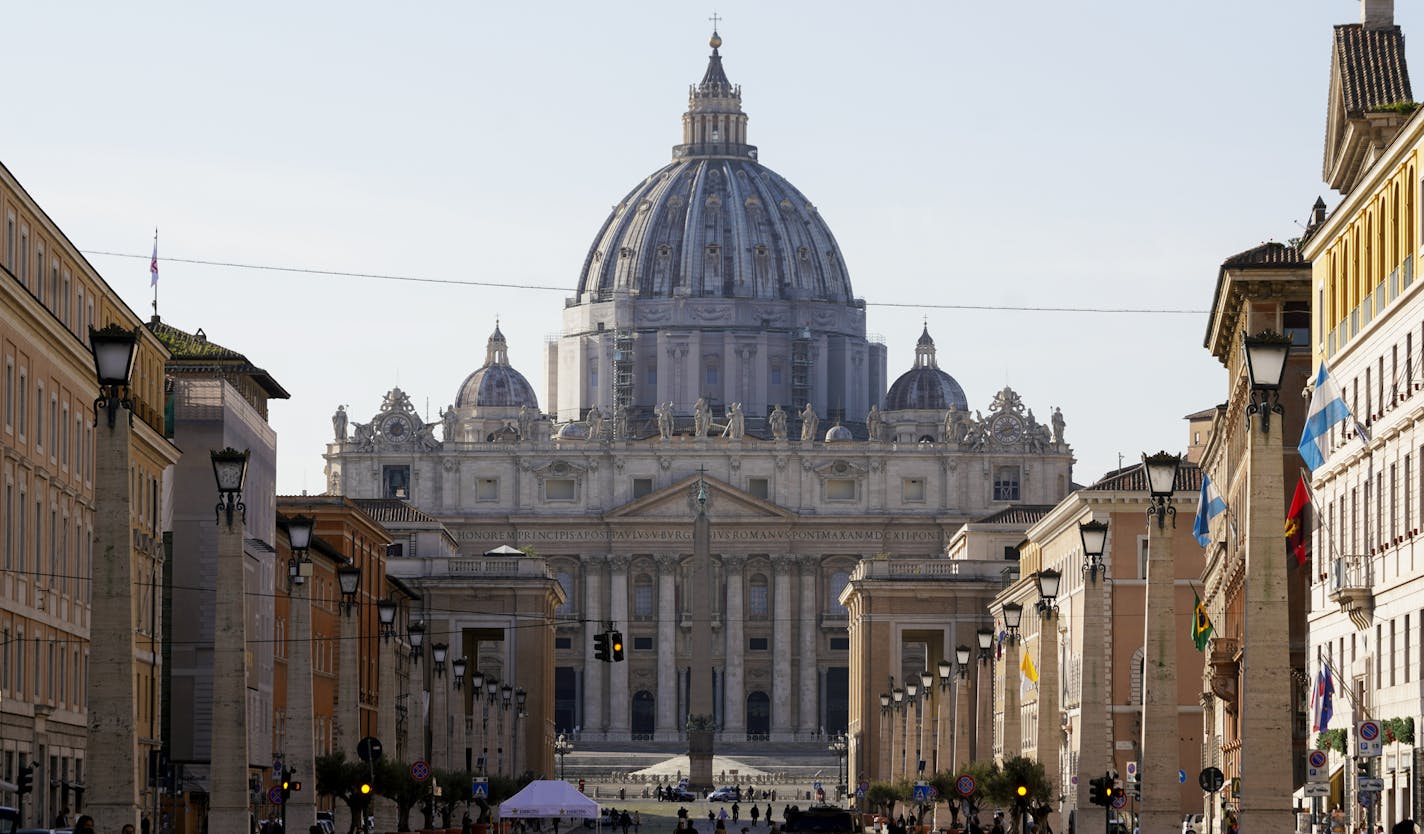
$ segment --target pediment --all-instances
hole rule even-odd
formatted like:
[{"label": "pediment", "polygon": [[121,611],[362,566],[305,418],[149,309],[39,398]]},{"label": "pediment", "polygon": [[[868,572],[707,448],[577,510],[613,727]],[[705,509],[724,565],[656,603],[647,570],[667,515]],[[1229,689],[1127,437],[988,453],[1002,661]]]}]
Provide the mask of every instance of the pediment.
[{"label": "pediment", "polygon": [[[664,488],[637,499],[611,511],[604,517],[608,520],[677,519],[690,523],[696,514],[696,495],[698,487],[698,475],[692,475]],[[795,514],[772,502],[759,498],[711,476],[703,476],[707,494],[707,514],[711,520],[789,520],[795,518]]]}]

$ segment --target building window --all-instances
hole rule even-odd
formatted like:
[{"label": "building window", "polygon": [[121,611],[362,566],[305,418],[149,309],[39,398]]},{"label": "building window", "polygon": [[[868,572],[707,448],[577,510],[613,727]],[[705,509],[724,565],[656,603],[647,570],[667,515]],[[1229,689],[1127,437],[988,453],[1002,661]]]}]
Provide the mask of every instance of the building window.
[{"label": "building window", "polygon": [[769,383],[772,385],[782,385],[782,368],[778,365],[773,365],[769,371]]},{"label": "building window", "polygon": [[634,651],[645,652],[650,652],[656,650],[653,636],[634,636],[632,646]]},{"label": "building window", "polygon": [[825,480],[826,500],[856,500],[856,481],[852,479],[842,479],[833,478]]},{"label": "building window", "polygon": [[713,364],[709,364],[705,370],[705,384],[710,385],[717,385],[719,380],[719,369],[717,365]]},{"label": "building window", "polygon": [[560,478],[551,478],[543,480],[544,496],[545,501],[574,501],[576,494],[576,484],[574,479]]},{"label": "building window", "polygon": [[764,637],[751,637],[748,641],[748,651],[758,651],[763,652],[768,651],[768,638]]},{"label": "building window", "polygon": [[925,502],[925,480],[922,478],[907,478],[902,480],[902,500],[905,502]]},{"label": "building window", "polygon": [[12,432],[14,423],[15,389],[15,371],[13,361],[7,357],[5,369],[4,389],[5,405],[4,419],[6,432]]},{"label": "building window", "polygon": [[478,501],[485,502],[497,501],[499,498],[498,480],[494,478],[482,478],[476,480],[476,497]]},{"label": "building window", "polygon": [[19,372],[18,383],[17,409],[18,413],[17,426],[19,436],[23,439],[27,434],[27,409],[28,403],[27,388],[28,380],[26,370],[22,367]]},{"label": "building window", "polygon": [[635,499],[643,497],[652,493],[653,489],[653,478],[634,478],[632,484],[632,497]]},{"label": "building window", "polygon": [[651,367],[647,369],[645,376],[646,384],[649,386],[655,386],[657,383],[657,371],[655,367]]},{"label": "building window", "polygon": [[769,479],[765,478],[749,478],[747,484],[747,492],[753,496],[765,500],[769,499]]},{"label": "building window", "polygon": [[394,466],[388,465],[383,467],[383,496],[388,499],[399,499],[404,500],[409,498],[410,476],[410,469],[409,465]]},{"label": "building window", "polygon": [[572,637],[555,637],[555,648],[558,650],[568,650],[572,648]]},{"label": "building window", "polygon": [[1137,574],[1138,578],[1147,578],[1148,564],[1149,555],[1150,551],[1148,538],[1139,536],[1138,539],[1138,570]]},{"label": "building window", "polygon": [[842,592],[849,583],[849,575],[846,571],[838,570],[831,575],[828,588],[829,594],[827,609],[832,612],[842,614],[848,613],[846,607],[840,603],[839,599]]},{"label": "building window", "polygon": [[1000,501],[1015,501],[1020,499],[1020,472],[1018,466],[1001,466],[996,469],[993,486],[993,500]]},{"label": "building window", "polygon": [[829,646],[832,651],[846,651],[849,647],[849,641],[848,637],[831,637],[829,640]]},{"label": "building window", "polygon": [[633,606],[635,619],[649,621],[654,618],[654,589],[652,577],[642,573],[634,580]]},{"label": "building window", "polygon": [[764,574],[754,574],[750,579],[748,589],[748,614],[751,619],[764,620],[770,616],[769,606],[769,589],[767,579]]}]

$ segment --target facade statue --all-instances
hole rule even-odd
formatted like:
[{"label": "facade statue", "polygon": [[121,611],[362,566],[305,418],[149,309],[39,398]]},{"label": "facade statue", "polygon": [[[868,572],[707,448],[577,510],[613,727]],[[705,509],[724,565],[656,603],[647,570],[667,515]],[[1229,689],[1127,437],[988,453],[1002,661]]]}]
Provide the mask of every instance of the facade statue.
[{"label": "facade statue", "polygon": [[712,421],[711,411],[705,397],[699,398],[694,406],[694,436],[699,437],[706,437],[711,427]]},{"label": "facade statue", "polygon": [[654,411],[657,418],[657,425],[661,439],[666,440],[670,439],[673,433],[674,427],[673,409],[672,402],[669,401],[655,407]]},{"label": "facade statue", "polygon": [[529,440],[531,425],[534,418],[533,410],[527,405],[521,405],[517,418],[520,440]]},{"label": "facade statue", "polygon": [[727,423],[722,434],[723,437],[739,440],[745,435],[745,416],[740,402],[734,402],[726,412]]},{"label": "facade statue", "polygon": [[1064,435],[1065,421],[1062,415],[1060,408],[1055,407],[1051,417],[1053,437],[1053,442],[1060,447],[1064,444]]},{"label": "facade statue", "polygon": [[602,438],[604,425],[604,415],[596,405],[591,408],[587,414],[588,439],[593,440],[598,440]]},{"label": "facade statue", "polygon": [[800,415],[802,423],[801,428],[801,438],[802,442],[810,442],[814,441],[819,423],[819,419],[811,403],[808,402]]},{"label": "facade statue", "polygon": [[976,410],[974,418],[966,428],[962,443],[973,451],[981,451],[985,448],[988,438],[988,428],[980,412]]},{"label": "facade statue", "polygon": [[867,415],[866,421],[867,427],[868,439],[872,441],[882,441],[883,422],[881,414],[877,406],[872,405]]},{"label": "facade statue", "polygon": [[769,416],[768,421],[774,439],[780,441],[785,441],[787,438],[787,414],[778,404]]},{"label": "facade statue", "polygon": [[375,432],[372,423],[354,423],[354,439],[359,449],[368,450],[374,446],[375,436]]},{"label": "facade statue", "polygon": [[458,419],[454,406],[450,405],[440,413],[443,425],[443,440],[448,443],[456,440],[457,425]]},{"label": "facade statue", "polygon": [[[625,406],[619,405],[614,413],[613,424],[613,431],[614,439],[619,440],[626,440],[629,436],[629,423],[627,410]],[[602,419],[600,416],[600,430]]]},{"label": "facade statue", "polygon": [[339,405],[337,410],[332,418],[335,440],[339,442],[347,440],[347,431],[348,419],[346,410],[344,405]]},{"label": "facade statue", "polygon": [[945,420],[945,441],[961,444],[965,442],[969,429],[969,419],[966,411],[951,408],[947,413]]}]

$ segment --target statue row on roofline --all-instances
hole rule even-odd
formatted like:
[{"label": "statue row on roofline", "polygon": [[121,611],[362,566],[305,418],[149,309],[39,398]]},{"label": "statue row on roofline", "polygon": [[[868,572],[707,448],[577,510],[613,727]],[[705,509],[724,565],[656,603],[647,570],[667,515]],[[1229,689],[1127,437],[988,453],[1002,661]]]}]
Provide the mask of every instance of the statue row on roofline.
[{"label": "statue row on roofline", "polygon": [[[556,424],[551,417],[523,404],[512,418],[498,420],[499,427],[472,441],[499,442],[639,440],[656,436],[665,442],[680,434],[700,438],[715,436],[735,442],[747,436],[747,418],[739,401],[727,405],[720,423],[706,397],[695,402],[690,417],[677,418],[672,401],[656,405],[650,419],[632,420],[625,409],[616,410],[611,419],[597,406],[590,409],[583,420]],[[945,411],[937,435],[918,434],[913,442],[939,442],[972,452],[1008,449],[1038,453],[1067,451],[1064,435],[1065,422],[1060,409],[1054,408],[1049,424],[1038,423],[1031,409],[1025,409],[1019,395],[1007,386],[993,397],[987,418],[980,411],[954,408]],[[355,452],[397,448],[433,451],[460,438],[461,421],[454,405],[440,411],[440,422],[427,422],[419,416],[406,393],[396,387],[386,394],[378,413],[367,423],[352,423],[354,437],[347,437],[348,417],[344,404],[332,417],[336,442],[349,443]],[[821,418],[809,402],[794,417],[778,405],[765,417],[765,430],[774,442],[788,442],[794,418],[801,443],[834,442],[859,439],[850,429],[836,422],[820,435]],[[897,427],[910,424],[923,431],[923,423],[903,420],[894,412],[882,412],[873,405],[864,421],[864,440],[885,443],[906,439]],[[433,430],[440,425],[444,440],[437,440]]]}]

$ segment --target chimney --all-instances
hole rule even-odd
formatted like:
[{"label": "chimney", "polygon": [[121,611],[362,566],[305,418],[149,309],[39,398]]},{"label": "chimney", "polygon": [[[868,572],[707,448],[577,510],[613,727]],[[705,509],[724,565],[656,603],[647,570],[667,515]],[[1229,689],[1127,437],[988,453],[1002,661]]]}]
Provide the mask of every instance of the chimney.
[{"label": "chimney", "polygon": [[1394,8],[1394,0],[1361,0],[1361,22],[1366,30],[1386,29],[1394,26],[1393,12]]},{"label": "chimney", "polygon": [[1307,226],[1307,230],[1313,230],[1324,222],[1326,218],[1326,206],[1322,197],[1317,197],[1311,212],[1310,220]]}]

